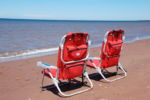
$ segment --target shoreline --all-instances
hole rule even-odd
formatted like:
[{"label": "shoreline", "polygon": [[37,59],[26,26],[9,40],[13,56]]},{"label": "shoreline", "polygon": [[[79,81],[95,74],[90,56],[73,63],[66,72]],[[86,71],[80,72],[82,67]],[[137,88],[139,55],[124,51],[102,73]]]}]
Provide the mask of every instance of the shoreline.
[{"label": "shoreline", "polygon": [[[19,54],[12,55],[10,56],[0,57],[0,63],[12,61],[18,60],[22,60],[32,58],[46,56],[50,55],[57,54],[58,50],[58,47],[54,47],[50,48],[45,48],[41,49],[43,48],[39,49],[31,50],[25,50],[27,51]],[[141,38],[140,39],[138,38],[133,39],[135,40],[125,41],[125,44],[132,43],[136,42],[137,41],[150,39],[150,37],[145,37]],[[90,49],[99,47],[102,45],[100,44],[97,44],[90,46]]]},{"label": "shoreline", "polygon": [[[94,99],[97,100],[101,99],[106,100],[117,100],[115,99],[122,100],[147,100],[150,96],[150,77],[148,73],[150,73],[150,65],[149,61],[150,57],[149,50],[150,52],[150,39],[145,39],[147,40],[141,40],[131,43],[127,43],[123,45],[123,49],[121,52],[121,57],[120,61],[121,63],[127,71],[128,75],[126,78],[110,83],[103,82],[104,80],[97,77],[100,80],[92,79],[91,79],[95,87],[91,90],[71,97],[65,98],[60,97],[51,91],[52,90],[41,91],[41,83],[42,75],[41,73],[42,69],[36,66],[36,62],[38,61],[42,61],[49,64],[54,65],[56,65],[57,61],[57,54],[54,54],[46,56],[32,58],[12,61],[0,63],[0,69],[1,67],[0,74],[1,83],[0,86],[0,100],[50,100],[48,99],[56,100],[60,100],[64,99],[71,100],[83,99],[92,100]],[[98,57],[100,53],[100,47],[95,47],[97,48],[91,48],[90,51],[90,55],[92,56],[96,56]],[[89,67],[87,70],[89,74],[90,75],[94,73],[98,73],[93,69],[89,69]],[[48,85],[52,84],[48,78],[46,78],[46,83],[44,83]]]}]

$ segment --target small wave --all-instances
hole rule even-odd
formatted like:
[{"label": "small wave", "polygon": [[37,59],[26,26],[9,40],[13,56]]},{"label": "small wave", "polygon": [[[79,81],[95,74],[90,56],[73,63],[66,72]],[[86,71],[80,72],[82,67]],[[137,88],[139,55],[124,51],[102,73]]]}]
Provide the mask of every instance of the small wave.
[{"label": "small wave", "polygon": [[[126,43],[131,43],[139,40],[150,39],[150,35],[146,35],[148,36],[137,36],[133,38],[126,40],[125,44]],[[127,38],[126,37],[126,39],[127,39]]]},{"label": "small wave", "polygon": [[43,55],[53,54],[57,53],[58,49],[58,47],[54,47],[56,48],[50,48],[42,49],[28,50],[19,52],[11,53],[7,53],[0,55],[0,62],[4,62],[9,61],[22,59],[34,57],[45,56]]}]

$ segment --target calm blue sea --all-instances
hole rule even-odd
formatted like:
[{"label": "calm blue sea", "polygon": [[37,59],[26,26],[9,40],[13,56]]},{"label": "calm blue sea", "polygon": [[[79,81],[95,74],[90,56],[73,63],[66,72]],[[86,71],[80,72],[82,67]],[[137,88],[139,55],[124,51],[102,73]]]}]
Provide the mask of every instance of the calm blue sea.
[{"label": "calm blue sea", "polygon": [[87,32],[90,34],[93,46],[99,46],[101,43],[103,39],[104,35],[108,30],[115,29],[123,29],[125,30],[126,42],[130,42],[143,39],[150,38],[150,21],[86,21],[60,20],[35,20],[15,19],[0,19],[0,62],[2,62],[12,60],[20,59],[45,55],[56,53],[61,37],[68,32]]}]

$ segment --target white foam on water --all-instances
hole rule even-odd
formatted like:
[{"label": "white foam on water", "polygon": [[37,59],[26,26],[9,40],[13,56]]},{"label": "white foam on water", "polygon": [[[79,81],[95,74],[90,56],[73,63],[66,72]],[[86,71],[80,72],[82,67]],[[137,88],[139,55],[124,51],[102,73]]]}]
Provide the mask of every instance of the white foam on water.
[{"label": "white foam on water", "polygon": [[0,62],[4,62],[9,61],[22,59],[36,57],[42,56],[50,54],[54,54],[57,53],[58,49],[58,47],[54,47],[56,48],[41,49],[30,50],[26,50],[25,52],[13,55],[10,55],[10,57],[8,52],[7,55],[9,56],[1,56],[0,58]]},{"label": "white foam on water", "polygon": [[136,37],[130,40],[125,41],[125,43],[131,43],[139,40],[150,39],[150,36],[146,36],[140,37],[142,36],[136,36]]}]

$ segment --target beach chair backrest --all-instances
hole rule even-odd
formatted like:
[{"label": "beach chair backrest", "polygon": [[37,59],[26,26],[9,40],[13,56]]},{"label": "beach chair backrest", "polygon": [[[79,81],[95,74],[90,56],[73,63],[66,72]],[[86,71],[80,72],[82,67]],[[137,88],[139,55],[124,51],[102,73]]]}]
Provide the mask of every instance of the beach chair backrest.
[{"label": "beach chair backrest", "polygon": [[88,52],[89,42],[88,44],[89,37],[88,33],[82,32],[84,33],[78,32],[70,32],[66,34],[62,39],[58,53],[58,60],[57,67],[58,65],[60,69],[61,67],[61,73],[63,73],[63,76],[61,76],[65,79],[69,79],[79,76],[81,76],[83,72],[86,59],[88,58]]},{"label": "beach chair backrest", "polygon": [[118,30],[112,30],[107,32],[106,34],[103,42],[102,45],[101,55],[100,55],[102,59],[101,66],[102,68],[113,67],[111,66],[116,66],[118,65],[119,57],[120,59],[120,54],[124,38],[124,30],[120,30],[122,29]]}]

